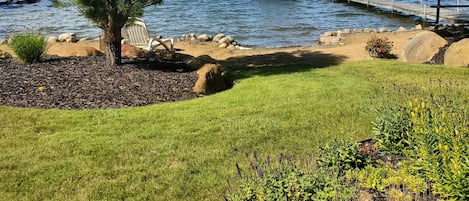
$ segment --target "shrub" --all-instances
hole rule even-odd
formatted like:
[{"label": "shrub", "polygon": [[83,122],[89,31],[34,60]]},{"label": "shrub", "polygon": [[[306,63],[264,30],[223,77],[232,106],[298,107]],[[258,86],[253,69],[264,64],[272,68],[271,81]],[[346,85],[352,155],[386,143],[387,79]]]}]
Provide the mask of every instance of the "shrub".
[{"label": "shrub", "polygon": [[371,162],[370,157],[366,155],[359,152],[357,143],[347,140],[337,140],[331,144],[327,144],[321,148],[320,146],[319,156],[317,160],[319,166],[322,166],[332,168],[336,168],[338,172],[342,174],[344,171],[358,168],[362,168]]},{"label": "shrub", "polygon": [[372,57],[383,58],[390,58],[394,56],[390,53],[393,46],[393,42],[388,41],[388,38],[384,37],[379,37],[375,35],[373,37],[368,40],[365,48]]},{"label": "shrub", "polygon": [[[437,95],[433,94],[425,98],[415,99],[406,103],[401,105],[399,109],[393,109],[389,111],[379,120],[382,122],[377,125],[378,129],[377,136],[383,144],[380,148],[384,148],[391,152],[395,151],[406,156],[407,159],[402,167],[412,176],[415,181],[422,180],[428,181],[431,185],[431,191],[445,199],[454,200],[469,200],[469,109],[467,106],[467,100],[461,99],[460,94],[457,92],[449,92]],[[363,178],[369,178],[370,174]],[[367,179],[361,182],[367,182]]]},{"label": "shrub", "polygon": [[378,146],[381,151],[389,152],[393,154],[404,155],[404,150],[409,149],[411,145],[410,138],[410,134],[412,127],[412,125],[409,112],[404,108],[399,107],[395,108],[392,108],[379,114],[374,123],[373,130],[376,138],[378,142]]},{"label": "shrub", "polygon": [[239,180],[235,181],[235,186],[229,188],[225,199],[231,201],[283,200],[288,200],[293,201],[298,200],[350,200],[357,192],[356,186],[352,185],[342,177],[338,176],[335,172],[328,169],[317,169],[302,167],[297,164],[287,157],[281,155],[279,160],[275,160],[271,161],[269,157],[264,161],[257,159],[256,154],[248,167],[244,172],[237,164]]},{"label": "shrub", "polygon": [[445,198],[457,200],[469,200],[469,111],[465,102],[457,102],[450,96],[443,96],[439,97],[433,96],[428,100],[416,100],[409,102],[410,112],[412,122],[413,149],[406,156],[413,162],[409,164],[414,171],[432,183],[434,192]]},{"label": "shrub", "polygon": [[13,50],[17,56],[20,61],[26,63],[32,63],[40,60],[46,50],[47,43],[44,36],[39,34],[17,34],[19,35],[14,35],[9,45]]}]

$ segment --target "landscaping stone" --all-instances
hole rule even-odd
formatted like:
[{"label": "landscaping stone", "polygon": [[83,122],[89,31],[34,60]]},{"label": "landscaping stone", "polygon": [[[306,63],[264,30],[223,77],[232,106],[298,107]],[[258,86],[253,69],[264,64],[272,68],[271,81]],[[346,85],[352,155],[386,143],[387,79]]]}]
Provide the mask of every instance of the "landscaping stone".
[{"label": "landscaping stone", "polygon": [[185,60],[184,62],[188,64],[189,69],[194,70],[198,70],[204,66],[204,65],[209,64],[217,64],[217,61],[211,57],[207,55],[202,55],[194,58],[193,57]]},{"label": "landscaping stone", "polygon": [[47,38],[47,43],[54,43],[58,41],[58,38],[55,36],[51,36]]},{"label": "landscaping stone", "polygon": [[407,62],[416,63],[424,63],[430,61],[435,54],[439,52],[440,48],[444,47],[448,42],[443,38],[437,34],[431,31],[423,31],[410,40],[407,44],[404,50],[404,58]]},{"label": "landscaping stone", "polygon": [[66,46],[60,45],[56,45],[52,46],[49,48],[47,53],[51,55],[55,55],[63,57],[78,56],[83,56],[81,57],[88,56],[98,56],[103,55],[103,53],[92,47],[79,45],[75,44],[71,44]]},{"label": "landscaping stone", "polygon": [[226,85],[224,82],[224,80],[219,66],[215,64],[205,64],[204,66],[197,71],[198,77],[198,79],[195,84],[193,88],[193,92],[197,94],[202,94],[207,95],[211,94],[227,89]]},{"label": "landscaping stone", "polygon": [[5,59],[13,57],[12,56],[10,53],[2,51],[1,49],[0,51],[0,59]]},{"label": "landscaping stone", "polygon": [[402,27],[400,27],[395,31],[398,32],[407,31],[407,29],[406,28],[401,26]]},{"label": "landscaping stone", "polygon": [[220,39],[226,36],[222,33],[218,33],[220,34],[215,35],[212,40],[214,42],[219,42]]},{"label": "landscaping stone", "polygon": [[387,28],[381,27],[383,28],[379,28],[378,31],[380,33],[388,32],[389,30]]},{"label": "landscaping stone", "polygon": [[125,57],[134,58],[144,57],[145,55],[145,51],[142,49],[129,44],[122,44],[121,49],[121,56]]},{"label": "landscaping stone", "polygon": [[77,42],[78,40],[75,33],[64,33],[59,35],[57,40],[60,42],[66,42],[68,43]]},{"label": "landscaping stone", "polygon": [[444,57],[444,64],[450,66],[458,66],[469,67],[469,38],[466,38],[451,44],[451,45],[446,51]]},{"label": "landscaping stone", "polygon": [[224,43],[228,44],[228,45],[232,43],[234,40],[234,38],[233,37],[228,35],[229,36],[226,36],[222,38],[218,41],[219,44]]},{"label": "landscaping stone", "polygon": [[207,34],[202,34],[198,36],[197,39],[198,41],[203,42],[210,41],[211,39],[211,37]]},{"label": "landscaping stone", "polygon": [[339,43],[343,40],[340,37],[336,36],[321,36],[319,39],[318,43],[321,45],[336,45],[341,44]]},{"label": "landscaping stone", "polygon": [[217,46],[220,48],[227,48],[228,46],[228,44],[226,43],[221,43]]}]

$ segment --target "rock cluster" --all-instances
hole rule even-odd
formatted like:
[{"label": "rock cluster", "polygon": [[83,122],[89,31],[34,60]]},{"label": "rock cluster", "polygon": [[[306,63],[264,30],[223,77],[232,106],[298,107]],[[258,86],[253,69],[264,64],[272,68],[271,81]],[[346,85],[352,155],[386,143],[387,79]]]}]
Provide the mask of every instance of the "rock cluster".
[{"label": "rock cluster", "polygon": [[[344,38],[348,35],[354,33],[380,33],[389,32],[393,31],[383,27],[384,28],[374,29],[369,28],[361,29],[346,29],[334,31],[329,31],[324,33],[320,35],[318,42],[319,45],[331,46],[334,45],[341,45]],[[400,27],[394,31],[398,32],[402,31],[406,31],[408,30],[404,27]],[[422,25],[416,25],[412,30],[418,30],[422,29]]]},{"label": "rock cluster", "polygon": [[235,41],[233,37],[229,35],[226,35],[222,33],[220,33],[214,36],[207,34],[196,35],[195,33],[191,33],[189,34],[183,34],[181,38],[178,40],[183,41],[204,42],[214,42],[218,44],[218,47],[222,48],[233,49],[249,49],[247,48],[242,46],[239,42]]},{"label": "rock cluster", "polygon": [[419,63],[444,64],[448,66],[456,66],[469,67],[469,57],[466,56],[469,54],[469,30],[457,25],[451,25],[447,26],[439,26],[420,33],[411,39],[407,44],[404,50],[404,59],[408,62]]}]

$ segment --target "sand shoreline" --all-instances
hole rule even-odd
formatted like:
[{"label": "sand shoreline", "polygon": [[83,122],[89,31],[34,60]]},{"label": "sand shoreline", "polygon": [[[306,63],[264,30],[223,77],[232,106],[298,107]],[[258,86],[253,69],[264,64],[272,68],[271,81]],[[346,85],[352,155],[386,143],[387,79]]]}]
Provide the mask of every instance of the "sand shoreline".
[{"label": "sand shoreline", "polygon": [[[219,48],[217,43],[211,42],[176,41],[175,46],[177,53],[189,55],[195,57],[207,55],[217,60],[223,61],[236,57],[250,57],[258,55],[271,55],[281,53],[285,53],[293,55],[308,54],[317,54],[334,55],[341,58],[345,61],[372,60],[372,59],[365,50],[366,41],[374,35],[388,38],[394,45],[391,53],[395,55],[398,60],[403,60],[403,51],[408,41],[423,30],[411,30],[407,31],[400,31],[377,33],[353,33],[347,34],[345,38],[343,38],[340,45],[324,46],[316,44],[312,44],[308,46],[282,47],[266,48],[256,48],[240,50],[234,49]],[[85,41],[77,43],[50,43],[50,44],[47,54],[52,55],[56,54],[57,51],[69,48],[73,48],[85,46],[91,47],[99,49],[99,41],[95,40],[90,41]],[[12,50],[5,44],[0,45],[0,50],[8,52]]]}]

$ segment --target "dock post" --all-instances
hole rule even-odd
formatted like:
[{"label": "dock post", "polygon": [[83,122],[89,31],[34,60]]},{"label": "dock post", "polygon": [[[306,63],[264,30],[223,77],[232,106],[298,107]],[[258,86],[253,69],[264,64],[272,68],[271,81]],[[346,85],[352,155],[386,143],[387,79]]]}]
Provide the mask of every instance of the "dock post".
[{"label": "dock post", "polygon": [[423,12],[424,20],[426,20],[427,19],[426,14],[426,3],[427,1],[426,0],[422,0],[422,2],[426,2],[424,3],[423,4]]},{"label": "dock post", "polygon": [[437,5],[436,20],[436,25],[440,24],[439,23],[440,8],[441,4],[441,0],[439,0],[437,1]]}]

